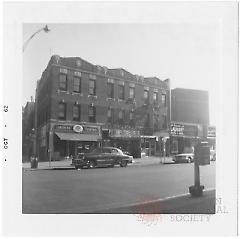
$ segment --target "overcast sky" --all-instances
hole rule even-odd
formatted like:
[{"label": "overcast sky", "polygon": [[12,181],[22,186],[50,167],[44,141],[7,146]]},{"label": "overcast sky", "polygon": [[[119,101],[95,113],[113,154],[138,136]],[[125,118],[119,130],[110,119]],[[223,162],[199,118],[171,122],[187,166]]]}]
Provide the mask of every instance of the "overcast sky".
[{"label": "overcast sky", "polygon": [[[109,68],[123,68],[134,74],[142,75],[146,77],[156,76],[163,80],[167,78],[171,78],[171,88],[183,88],[207,90],[209,92],[210,104],[210,123],[215,125],[216,119],[215,108],[217,102],[216,91],[216,87],[218,83],[219,71],[219,38],[217,25],[205,24],[193,24],[183,23],[179,24],[175,23],[171,24],[164,24],[48,24],[51,31],[49,33],[41,32],[32,39],[27,46],[23,54],[23,92],[22,104],[25,105],[35,93],[36,82],[40,77],[52,55],[56,54],[67,57],[74,56],[80,57],[94,64],[105,66]],[[23,24],[23,42],[25,42],[30,36],[44,25],[45,24]]]}]

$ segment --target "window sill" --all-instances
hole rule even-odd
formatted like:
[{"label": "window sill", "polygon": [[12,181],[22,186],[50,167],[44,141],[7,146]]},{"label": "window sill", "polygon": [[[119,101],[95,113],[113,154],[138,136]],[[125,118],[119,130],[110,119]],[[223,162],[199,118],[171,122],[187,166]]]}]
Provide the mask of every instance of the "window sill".
[{"label": "window sill", "polygon": [[97,95],[88,95],[88,97],[98,98],[97,97]]},{"label": "window sill", "polygon": [[113,100],[114,101],[116,99],[112,98],[107,98],[107,100]]},{"label": "window sill", "polygon": [[57,93],[65,93],[69,94],[70,93],[66,90],[57,90]]},{"label": "window sill", "polygon": [[83,94],[81,93],[76,92],[72,92],[72,95],[76,95],[83,96]]}]

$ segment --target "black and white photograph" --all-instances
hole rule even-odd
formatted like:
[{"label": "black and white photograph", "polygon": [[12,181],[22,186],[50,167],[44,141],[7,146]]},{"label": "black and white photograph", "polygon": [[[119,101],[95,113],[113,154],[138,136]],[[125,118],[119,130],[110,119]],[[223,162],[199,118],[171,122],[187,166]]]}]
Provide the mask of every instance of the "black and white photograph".
[{"label": "black and white photograph", "polygon": [[[7,61],[3,63],[3,145],[4,149],[3,172],[3,228],[5,235],[44,236],[177,236],[189,235],[196,236],[237,235],[237,203],[238,101],[238,3],[230,2],[76,2],[43,2],[15,3],[6,2],[4,6],[4,55]],[[21,220],[14,233],[8,230],[12,220]]]}]

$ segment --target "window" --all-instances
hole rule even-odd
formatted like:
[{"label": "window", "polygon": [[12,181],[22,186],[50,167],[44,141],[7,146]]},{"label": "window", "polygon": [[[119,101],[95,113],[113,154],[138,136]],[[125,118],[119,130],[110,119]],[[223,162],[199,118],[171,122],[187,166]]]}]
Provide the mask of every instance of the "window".
[{"label": "window", "polygon": [[154,102],[158,102],[158,92],[153,92],[153,98]]},{"label": "window", "polygon": [[118,98],[122,100],[124,100],[124,85],[118,85]]},{"label": "window", "polygon": [[95,123],[96,121],[96,110],[95,106],[89,106],[89,122],[91,122]]},{"label": "window", "polygon": [[96,80],[90,79],[89,80],[89,95],[96,95]]},{"label": "window", "polygon": [[108,121],[109,123],[113,123],[113,113],[114,113],[112,108],[108,108],[107,117],[108,117]]},{"label": "window", "polygon": [[79,93],[81,92],[81,78],[77,77],[74,77],[73,87],[73,91]]},{"label": "window", "polygon": [[166,105],[166,94],[162,94],[161,98],[162,96],[162,103],[165,107]]},{"label": "window", "polygon": [[148,90],[144,90],[144,103],[147,104],[149,103],[149,91]]},{"label": "window", "polygon": [[107,94],[108,98],[114,98],[114,83],[108,82],[107,85]]},{"label": "window", "polygon": [[129,90],[129,97],[130,99],[134,99],[135,97],[135,88],[134,87],[130,87]]},{"label": "window", "polygon": [[58,118],[61,119],[66,119],[66,104],[61,102],[60,104],[59,102],[58,111]]},{"label": "window", "polygon": [[167,128],[167,116],[165,115],[163,115],[163,123],[162,128],[165,129]]},{"label": "window", "polygon": [[59,89],[62,90],[67,91],[67,75],[63,74],[60,74],[59,79]]},{"label": "window", "polygon": [[80,105],[74,105],[73,108],[73,120],[76,121],[80,121]]},{"label": "window", "polygon": [[133,126],[135,125],[134,116],[134,112],[132,111],[130,111],[129,115],[130,125]]},{"label": "window", "polygon": [[119,124],[123,124],[124,122],[124,111],[122,110],[120,110],[118,114]]}]

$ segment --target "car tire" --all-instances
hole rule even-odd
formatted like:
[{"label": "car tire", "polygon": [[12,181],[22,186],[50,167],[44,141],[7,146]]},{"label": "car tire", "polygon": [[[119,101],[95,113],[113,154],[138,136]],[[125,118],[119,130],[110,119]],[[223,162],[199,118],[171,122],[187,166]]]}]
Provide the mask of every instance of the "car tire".
[{"label": "car tire", "polygon": [[95,168],[96,166],[96,162],[92,161],[89,163],[89,164],[88,168],[91,169]]},{"label": "car tire", "polygon": [[126,160],[122,160],[120,164],[121,167],[127,167],[127,161]]}]

